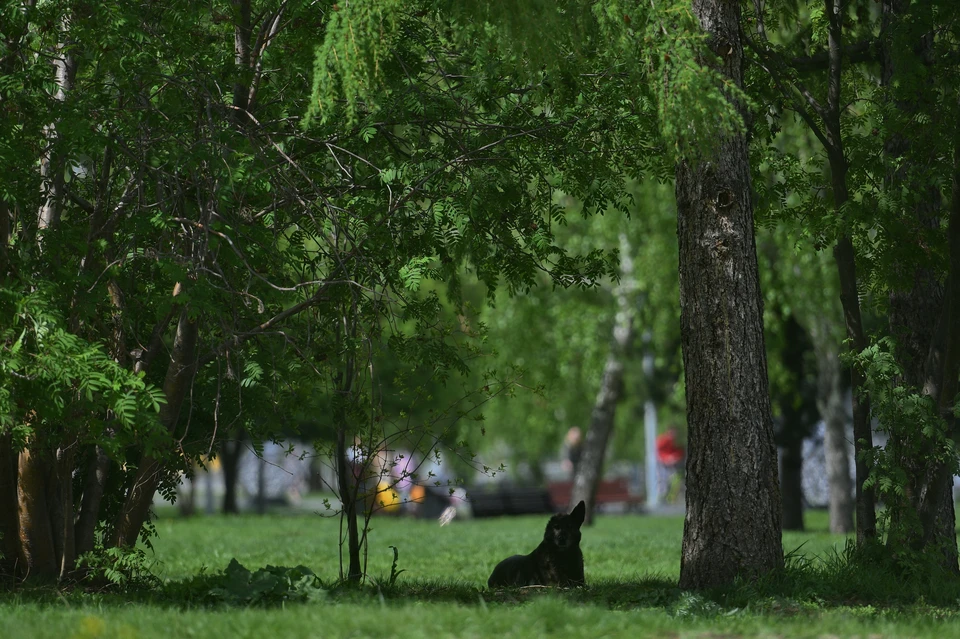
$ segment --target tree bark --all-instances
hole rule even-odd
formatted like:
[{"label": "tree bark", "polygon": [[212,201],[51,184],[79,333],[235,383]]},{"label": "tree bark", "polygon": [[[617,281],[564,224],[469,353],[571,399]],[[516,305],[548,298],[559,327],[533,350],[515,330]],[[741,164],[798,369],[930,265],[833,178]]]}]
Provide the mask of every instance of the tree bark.
[{"label": "tree bark", "polygon": [[[749,578],[779,569],[783,564],[781,536],[781,506],[769,395],[753,217],[750,167],[746,136],[734,133],[720,140],[715,156],[681,161],[676,170],[680,267],[681,333],[687,393],[688,449],[686,480],[686,514],[682,548],[680,588],[699,589],[732,584],[738,576]],[[721,65],[721,71],[737,86],[742,86],[743,49],[740,34],[740,4],[721,0],[694,0],[693,8]]]},{"label": "tree bark", "polygon": [[580,461],[576,468],[570,503],[577,504],[582,500],[586,503],[585,524],[592,525],[597,488],[602,477],[605,455],[610,436],[613,430],[616,408],[623,394],[623,360],[632,342],[634,330],[634,307],[633,292],[636,286],[633,276],[633,264],[630,254],[631,248],[625,235],[621,234],[620,239],[621,273],[621,283],[616,292],[617,310],[610,350],[604,369],[599,390],[591,416],[591,421],[585,437]]},{"label": "tree bark", "polygon": [[[169,434],[175,433],[181,408],[187,391],[191,385],[196,371],[198,332],[198,321],[189,317],[189,309],[184,308],[181,312],[163,388],[166,401],[161,407],[159,419]],[[148,515],[152,500],[160,481],[163,463],[145,452],[138,467],[133,484],[115,523],[111,543],[116,546],[133,546]]]},{"label": "tree bark", "polygon": [[60,580],[72,573],[75,567],[76,551],[74,531],[74,506],[72,472],[75,466],[75,458],[76,440],[72,444],[56,450],[51,466],[52,473],[47,482],[47,501],[51,519],[51,529],[57,566],[57,576]]},{"label": "tree bark", "polygon": [[46,478],[50,472],[50,465],[34,447],[19,452],[19,467],[17,487],[18,491],[19,533],[19,573],[25,577],[35,577],[49,580],[56,579],[59,573],[50,518],[46,485]]},{"label": "tree bark", "polygon": [[[37,226],[40,230],[53,229],[58,225],[62,207],[64,184],[64,168],[62,158],[57,149],[59,137],[56,123],[50,123],[45,129],[47,149],[40,163],[40,171],[44,192],[44,200],[38,213]],[[63,23],[64,41],[58,45],[54,52],[53,61],[57,89],[54,98],[63,102],[73,87],[77,69],[77,60],[74,54],[74,46],[69,37],[70,25],[70,16],[64,16]]]},{"label": "tree bark", "polygon": [[83,489],[81,509],[75,527],[76,552],[78,556],[93,550],[95,543],[95,532],[100,514],[100,507],[105,487],[110,462],[109,458],[100,446],[95,446],[88,467]]}]

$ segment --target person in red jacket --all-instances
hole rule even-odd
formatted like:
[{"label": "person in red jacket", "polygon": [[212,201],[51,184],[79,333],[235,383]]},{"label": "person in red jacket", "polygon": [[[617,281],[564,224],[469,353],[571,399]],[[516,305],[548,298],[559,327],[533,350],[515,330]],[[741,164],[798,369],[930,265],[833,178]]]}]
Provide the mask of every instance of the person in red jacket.
[{"label": "person in red jacket", "polygon": [[657,457],[663,471],[661,492],[665,495],[668,502],[679,498],[679,493],[682,488],[682,475],[685,459],[685,449],[678,439],[679,434],[676,427],[671,426],[663,433],[658,436],[656,440]]}]

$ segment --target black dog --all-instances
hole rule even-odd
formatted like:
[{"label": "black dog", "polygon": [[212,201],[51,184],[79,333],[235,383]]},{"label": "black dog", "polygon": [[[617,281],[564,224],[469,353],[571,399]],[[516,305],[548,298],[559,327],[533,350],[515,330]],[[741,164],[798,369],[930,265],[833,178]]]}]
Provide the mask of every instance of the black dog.
[{"label": "black dog", "polygon": [[533,552],[527,555],[514,555],[500,562],[495,568],[488,581],[488,587],[542,585],[581,586],[585,584],[582,552],[579,547],[581,537],[580,528],[584,520],[585,510],[585,503],[581,500],[569,515],[558,514],[551,518],[547,524],[543,540]]}]

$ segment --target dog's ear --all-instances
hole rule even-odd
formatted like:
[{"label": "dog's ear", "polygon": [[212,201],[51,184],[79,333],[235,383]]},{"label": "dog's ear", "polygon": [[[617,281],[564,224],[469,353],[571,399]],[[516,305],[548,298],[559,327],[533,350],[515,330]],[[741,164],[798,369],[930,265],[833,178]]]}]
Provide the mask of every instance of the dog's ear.
[{"label": "dog's ear", "polygon": [[577,526],[580,527],[584,521],[585,515],[585,503],[582,499],[573,510],[570,514]]}]

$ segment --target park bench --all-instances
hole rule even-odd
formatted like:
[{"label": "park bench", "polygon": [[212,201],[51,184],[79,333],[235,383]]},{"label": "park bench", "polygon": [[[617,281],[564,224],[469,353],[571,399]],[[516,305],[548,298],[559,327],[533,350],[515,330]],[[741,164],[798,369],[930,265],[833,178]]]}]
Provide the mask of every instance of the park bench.
[{"label": "park bench", "polygon": [[508,515],[541,514],[552,514],[556,512],[548,491],[544,488],[532,487],[502,486],[492,490],[467,490],[467,499],[470,503],[473,516],[477,518]]},{"label": "park bench", "polygon": [[[628,482],[624,477],[608,480],[601,480],[598,486],[595,502],[596,507],[615,504],[622,505],[627,511],[639,511],[644,502],[643,497],[634,494],[630,491]],[[566,512],[572,507],[570,503],[573,486],[573,481],[552,482],[548,486],[551,500],[557,509]]]}]

